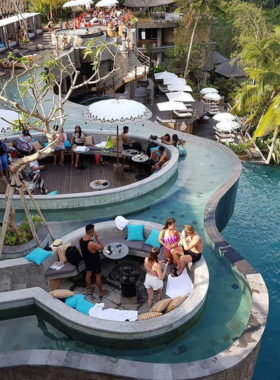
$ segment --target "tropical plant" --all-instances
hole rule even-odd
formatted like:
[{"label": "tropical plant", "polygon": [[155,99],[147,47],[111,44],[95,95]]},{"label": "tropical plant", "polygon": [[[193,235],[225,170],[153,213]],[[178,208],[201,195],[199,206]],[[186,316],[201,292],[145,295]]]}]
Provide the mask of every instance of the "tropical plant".
[{"label": "tropical plant", "polygon": [[[5,236],[4,244],[7,245],[11,246],[15,246],[27,243],[33,239],[33,236],[30,225],[27,218],[25,218],[23,223],[17,226],[9,224]],[[33,215],[31,216],[37,232],[40,222],[42,221],[41,218],[37,215]]]},{"label": "tropical plant", "polygon": [[188,14],[191,20],[192,27],[192,31],[190,39],[189,49],[188,51],[184,73],[184,77],[186,77],[188,72],[191,55],[194,40],[197,28],[199,22],[202,17],[206,18],[211,18],[213,14],[224,13],[223,9],[226,5],[226,2],[223,0],[201,0],[197,1],[189,0],[179,0],[180,9]]},{"label": "tropical plant", "polygon": [[255,131],[253,135],[253,139],[271,134],[273,135],[269,151],[266,162],[270,163],[280,126],[280,27],[276,27],[272,35],[262,41],[249,45],[244,52],[244,59],[250,67],[245,69],[253,84],[246,85],[239,94],[236,99],[236,103],[233,109],[236,113],[249,115],[246,122],[247,125],[252,125],[256,127]]},{"label": "tropical plant", "polygon": [[247,148],[248,149],[250,144],[248,143],[242,143],[236,144],[228,143],[230,144],[225,143],[225,145],[233,151],[238,154],[242,154],[247,152]]}]

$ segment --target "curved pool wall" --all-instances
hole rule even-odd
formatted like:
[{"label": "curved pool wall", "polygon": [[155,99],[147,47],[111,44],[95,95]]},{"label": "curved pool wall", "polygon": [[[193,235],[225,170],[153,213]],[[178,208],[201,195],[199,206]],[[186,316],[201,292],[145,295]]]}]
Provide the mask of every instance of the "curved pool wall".
[{"label": "curved pool wall", "polygon": [[[107,206],[124,202],[143,196],[165,185],[177,173],[179,154],[177,149],[173,146],[165,146],[169,159],[167,164],[161,170],[142,180],[128,185],[116,188],[112,188],[99,191],[92,191],[81,193],[58,194],[54,196],[44,195],[34,195],[35,200],[42,211],[51,210],[63,210],[68,209],[72,210],[86,208],[94,209],[94,207]],[[83,129],[84,135],[93,135],[94,141],[98,140],[106,141],[109,132],[99,131],[94,131],[87,129]],[[141,141],[143,145],[148,146],[148,138],[143,139],[143,137],[136,134],[130,134],[130,138]],[[14,207],[18,209],[22,209],[22,203],[19,195],[14,195],[13,200]],[[5,194],[0,194],[0,210],[5,210]],[[27,197],[27,202],[30,209],[35,210],[33,203]],[[39,140],[42,135],[33,133],[33,136]],[[10,141],[17,140],[18,137],[12,137]],[[163,145],[158,139],[157,145]]]},{"label": "curved pool wall", "polygon": [[251,378],[258,352],[261,339],[265,326],[268,310],[268,297],[265,285],[260,274],[255,273],[254,269],[223,239],[219,232],[225,225],[233,210],[234,201],[231,197],[235,196],[237,183],[241,172],[240,164],[232,152],[223,147],[233,166],[233,170],[226,183],[213,194],[208,203],[205,212],[205,231],[215,252],[227,257],[234,271],[250,290],[252,297],[252,307],[250,319],[242,335],[227,349],[209,358],[188,363],[162,364],[138,362],[108,357],[69,352],[36,350],[9,353],[0,355],[0,360],[3,364],[2,372],[6,374],[12,373],[20,375],[27,366],[29,374],[36,373],[42,374],[46,373],[60,374],[66,378],[73,376],[77,378],[90,379],[93,374],[97,374],[106,380],[106,375],[113,379],[197,379],[202,378],[210,380],[214,379],[223,380],[235,378],[242,380]]},{"label": "curved pool wall", "polygon": [[[60,42],[62,42],[63,36],[64,32],[65,33],[67,37],[67,41],[71,46],[75,45],[76,39],[82,39],[84,43],[87,42],[94,40],[96,42],[101,43],[105,43],[107,39],[107,37],[106,33],[100,30],[96,30],[96,32],[87,34],[86,31],[87,28],[79,28],[81,29],[73,30],[62,30],[55,32],[57,33],[52,33],[52,43],[56,45],[56,38],[58,38]],[[95,28],[91,28],[92,31]]]}]

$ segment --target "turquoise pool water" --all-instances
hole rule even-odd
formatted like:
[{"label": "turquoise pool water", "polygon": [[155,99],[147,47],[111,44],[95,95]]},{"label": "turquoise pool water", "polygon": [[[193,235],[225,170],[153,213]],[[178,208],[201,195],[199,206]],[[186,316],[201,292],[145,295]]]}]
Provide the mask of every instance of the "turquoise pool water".
[{"label": "turquoise pool water", "polygon": [[230,244],[253,265],[254,268],[262,274],[269,292],[270,303],[268,320],[262,341],[261,347],[253,379],[258,380],[268,379],[271,380],[279,380],[280,358],[279,348],[280,342],[280,329],[279,325],[280,307],[280,249],[279,237],[280,233],[279,215],[280,207],[280,199],[279,195],[280,187],[280,172],[279,168],[256,165],[244,164],[244,169],[240,180],[235,209],[234,213],[227,227],[223,232],[223,235]]},{"label": "turquoise pool water", "polygon": [[[46,320],[44,329],[36,316],[23,317],[16,320],[8,320],[0,322],[0,351],[10,351],[15,349],[44,348],[94,353],[146,362],[171,363],[188,362],[205,358],[215,355],[228,347],[241,335],[248,320],[251,306],[249,293],[245,283],[236,276],[229,264],[228,260],[215,254],[210,246],[205,244],[204,254],[210,271],[210,284],[208,296],[204,311],[197,324],[177,338],[161,346],[157,346],[146,349],[104,349],[88,342],[82,342],[70,332],[66,333],[53,326]],[[61,237],[75,229],[85,225],[88,221],[95,222],[119,214],[128,213],[128,217],[135,219],[143,219],[163,223],[167,217],[171,216],[175,218],[179,229],[186,223],[192,223],[203,236],[203,215],[205,206],[210,196],[220,185],[226,181],[232,170],[230,161],[221,150],[210,144],[198,144],[194,143],[188,146],[188,157],[179,163],[178,175],[171,187],[164,192],[154,192],[149,195],[153,204],[150,208],[146,206],[147,200],[142,198],[137,200],[133,207],[142,210],[129,214],[130,207],[125,204],[115,205],[114,212],[109,208],[103,207],[100,211],[100,215],[96,215],[96,210],[82,210],[78,212],[72,212],[71,221],[64,214],[64,222],[58,222],[56,217],[51,226],[57,237]]]}]

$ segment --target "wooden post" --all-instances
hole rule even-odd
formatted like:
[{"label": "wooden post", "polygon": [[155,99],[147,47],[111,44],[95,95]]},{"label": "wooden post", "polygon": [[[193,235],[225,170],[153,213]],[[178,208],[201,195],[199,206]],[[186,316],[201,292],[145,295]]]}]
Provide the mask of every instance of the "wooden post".
[{"label": "wooden post", "polygon": [[47,223],[42,213],[33,196],[33,195],[27,185],[25,181],[22,181],[23,185],[27,192],[40,217],[51,238],[54,242],[55,239],[50,229],[49,228]]},{"label": "wooden post", "polygon": [[33,237],[35,240],[37,247],[40,247],[40,244],[36,231],[32,218],[32,217],[25,198],[22,187],[18,188],[18,189],[23,205],[31,230]]},{"label": "wooden post", "polygon": [[7,196],[6,199],[6,204],[4,217],[1,231],[0,240],[0,258],[2,254],[5,237],[6,232],[7,230],[10,212],[13,196],[15,190],[16,189],[9,184],[8,185],[6,191]]},{"label": "wooden post", "polygon": [[117,166],[119,166],[119,127],[117,124]]}]

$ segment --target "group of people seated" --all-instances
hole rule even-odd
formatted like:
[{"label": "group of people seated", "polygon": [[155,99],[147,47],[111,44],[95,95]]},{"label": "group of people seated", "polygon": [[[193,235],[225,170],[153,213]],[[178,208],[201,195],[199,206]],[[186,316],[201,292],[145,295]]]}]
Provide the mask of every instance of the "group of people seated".
[{"label": "group of people seated", "polygon": [[[159,260],[160,248],[156,247],[152,248],[148,256],[144,261],[144,267],[147,273],[145,278],[144,285],[146,287],[148,295],[148,306],[151,307],[153,302],[154,292],[156,292],[157,297],[157,301],[161,301],[163,290],[163,282],[166,276],[169,264],[173,266],[171,273],[172,278],[180,276],[184,269],[186,264],[191,262],[194,263],[201,259],[203,248],[203,241],[192,225],[184,225],[181,235],[176,228],[176,220],[173,218],[168,218],[164,226],[159,235],[158,241],[164,248],[164,254],[165,260]],[[101,276],[102,272],[102,267],[100,253],[105,247],[95,230],[93,224],[88,224],[85,229],[85,235],[79,240],[82,255],[85,262],[86,270],[86,278],[87,294],[91,295],[94,289],[92,285],[92,274],[94,274],[100,297],[105,297],[109,290],[104,289]]]}]

